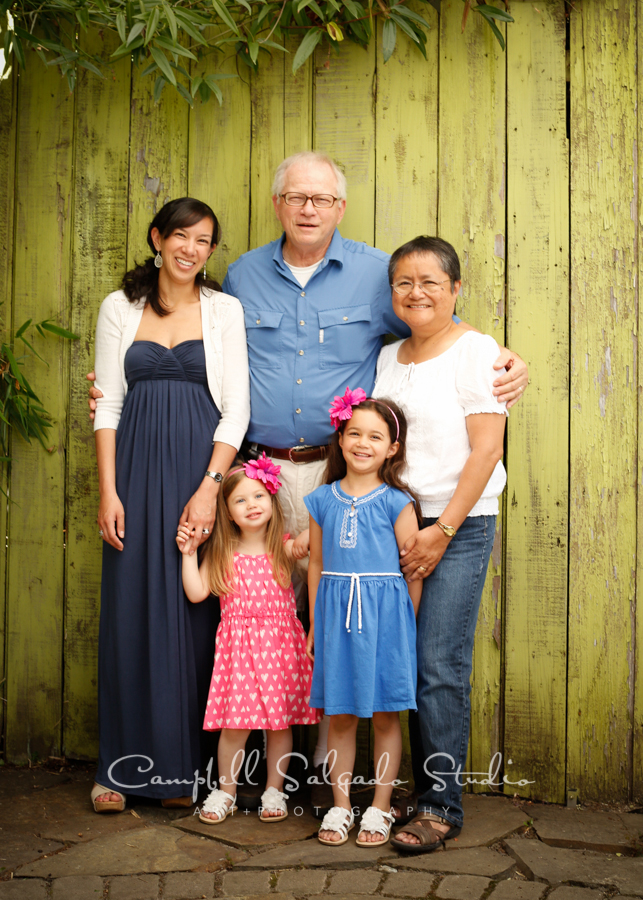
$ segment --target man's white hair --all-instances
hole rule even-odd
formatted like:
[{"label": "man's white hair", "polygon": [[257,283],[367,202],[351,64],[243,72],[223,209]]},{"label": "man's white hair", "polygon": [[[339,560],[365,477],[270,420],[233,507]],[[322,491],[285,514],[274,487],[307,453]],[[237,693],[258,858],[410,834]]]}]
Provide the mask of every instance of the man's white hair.
[{"label": "man's white hair", "polygon": [[337,183],[336,195],[338,199],[345,200],[347,187],[346,183],[346,179],[343,173],[337,165],[327,154],[314,151],[304,151],[292,155],[285,159],[278,167],[275,173],[272,188],[272,196],[280,197],[278,196],[283,193],[287,172],[290,167],[303,163],[309,163],[324,164],[329,166],[335,175]]}]

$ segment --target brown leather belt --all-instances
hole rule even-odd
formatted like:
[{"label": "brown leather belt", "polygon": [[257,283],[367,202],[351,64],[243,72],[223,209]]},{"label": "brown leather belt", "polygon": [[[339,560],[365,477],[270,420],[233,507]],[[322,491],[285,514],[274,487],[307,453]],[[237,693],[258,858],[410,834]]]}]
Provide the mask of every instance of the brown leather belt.
[{"label": "brown leather belt", "polygon": [[318,446],[298,448],[299,447],[285,448],[275,448],[260,444],[257,444],[258,453],[265,452],[267,456],[283,460],[289,460],[295,464],[312,462],[324,460],[327,455],[328,446]]}]

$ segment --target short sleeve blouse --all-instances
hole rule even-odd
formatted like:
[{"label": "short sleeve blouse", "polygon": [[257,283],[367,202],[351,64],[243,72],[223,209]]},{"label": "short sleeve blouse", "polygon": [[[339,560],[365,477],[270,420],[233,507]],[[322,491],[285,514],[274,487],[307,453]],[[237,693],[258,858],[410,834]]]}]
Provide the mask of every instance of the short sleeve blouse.
[{"label": "short sleeve blouse", "polygon": [[[380,353],[373,396],[393,399],[404,411],[408,423],[406,481],[419,493],[423,517],[435,517],[441,515],[456,489],[461,473],[471,451],[465,420],[467,416],[482,413],[506,414],[506,403],[500,403],[493,394],[493,382],[499,373],[492,367],[499,354],[499,347],[492,337],[474,332],[467,332],[440,356],[421,363],[405,365],[396,360],[401,341],[385,346]],[[469,516],[498,514],[498,498],[507,480],[503,463],[498,462],[476,505],[470,511]]]}]

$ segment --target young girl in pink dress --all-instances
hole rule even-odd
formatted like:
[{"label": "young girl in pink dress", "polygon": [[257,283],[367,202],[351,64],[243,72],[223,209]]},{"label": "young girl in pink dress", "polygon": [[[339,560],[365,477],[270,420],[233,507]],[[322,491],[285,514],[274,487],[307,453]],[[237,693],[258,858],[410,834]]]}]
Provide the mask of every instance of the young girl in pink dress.
[{"label": "young girl in pink dress", "polygon": [[302,558],[307,550],[283,534],[283,516],[278,496],[280,468],[263,455],[261,459],[234,467],[225,475],[218,497],[214,533],[203,549],[200,566],[196,554],[185,554],[188,529],[179,527],[176,541],[183,555],[182,576],[185,593],[191,602],[199,603],[214,593],[220,597],[222,619],[217,632],[214,666],[203,729],[221,731],[218,750],[219,788],[212,791],[200,810],[200,819],[207,824],[218,824],[235,811],[236,786],[243,763],[245,745],[251,729],[267,730],[267,783],[258,813],[263,822],[281,821],[288,815],[281,771],[285,773],[292,746],[291,724],[316,724],[321,716],[309,706],[312,666],[306,655],[306,635],[296,615],[295,599],[290,577],[294,558]]}]

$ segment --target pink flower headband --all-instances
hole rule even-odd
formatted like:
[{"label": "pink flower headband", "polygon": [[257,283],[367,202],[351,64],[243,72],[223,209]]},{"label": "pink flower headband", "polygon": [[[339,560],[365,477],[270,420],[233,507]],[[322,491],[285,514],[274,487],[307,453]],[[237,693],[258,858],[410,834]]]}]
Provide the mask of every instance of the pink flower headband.
[{"label": "pink flower headband", "polygon": [[343,397],[335,396],[332,404],[329,410],[330,415],[330,419],[336,431],[340,427],[342,422],[352,418],[353,412],[353,408],[368,399],[385,406],[389,411],[395,420],[397,432],[395,440],[398,441],[400,431],[398,418],[392,409],[382,401],[374,398],[367,398],[365,391],[359,387],[352,392],[348,386]]},{"label": "pink flower headband", "polygon": [[255,480],[260,480],[265,486],[267,490],[271,495],[275,495],[282,485],[277,476],[280,474],[281,466],[275,464],[267,457],[264,451],[258,460],[252,460],[228,472],[226,478],[239,471],[244,471],[246,477]]}]

